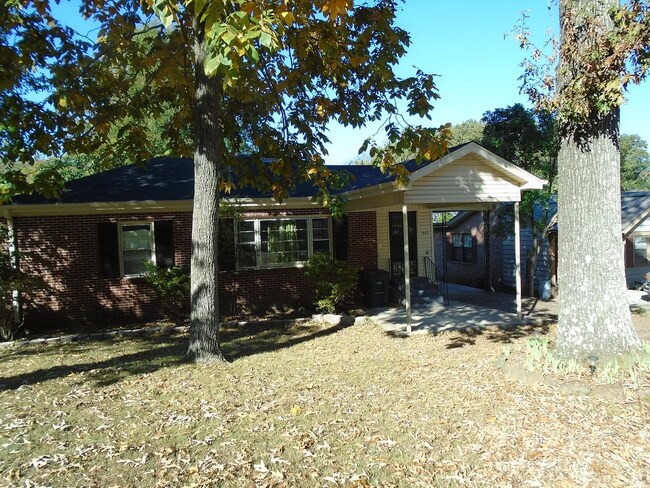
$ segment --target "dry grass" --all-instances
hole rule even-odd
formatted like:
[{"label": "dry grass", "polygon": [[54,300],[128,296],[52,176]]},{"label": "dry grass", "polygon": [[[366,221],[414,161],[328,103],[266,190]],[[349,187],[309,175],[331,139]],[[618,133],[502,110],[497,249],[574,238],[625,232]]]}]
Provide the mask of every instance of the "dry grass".
[{"label": "dry grass", "polygon": [[329,329],[310,324],[264,330],[249,327],[224,331],[224,351],[234,361],[228,365],[198,366],[180,361],[187,337],[153,337],[0,350],[0,484],[11,486],[397,486],[650,486],[650,406],[629,395],[627,402],[615,404],[577,396],[565,396],[546,386],[535,389],[506,382],[494,364],[507,341],[515,348],[525,340],[525,331],[494,330],[403,338],[389,336],[371,324]]}]

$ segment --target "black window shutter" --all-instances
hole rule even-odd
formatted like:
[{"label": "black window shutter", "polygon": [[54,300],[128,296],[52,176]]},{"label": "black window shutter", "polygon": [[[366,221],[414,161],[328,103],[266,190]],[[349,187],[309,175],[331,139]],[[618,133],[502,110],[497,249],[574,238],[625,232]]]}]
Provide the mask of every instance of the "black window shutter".
[{"label": "black window shutter", "polygon": [[348,217],[344,215],[341,219],[332,219],[333,250],[334,252],[334,259],[343,261],[347,261],[348,257]]},{"label": "black window shutter", "polygon": [[102,276],[109,278],[116,278],[120,276],[119,253],[119,248],[117,227],[117,223],[103,222],[98,225],[98,234],[101,272]]},{"label": "black window shutter", "polygon": [[219,218],[219,225],[218,248],[218,269],[221,271],[234,271],[236,268],[236,253],[235,246],[234,223],[234,218]]},{"label": "black window shutter", "polygon": [[163,221],[154,221],[154,228],[155,249],[156,259],[156,264],[163,268],[169,268],[173,267],[175,262],[174,257],[173,226],[173,221],[165,220]]}]

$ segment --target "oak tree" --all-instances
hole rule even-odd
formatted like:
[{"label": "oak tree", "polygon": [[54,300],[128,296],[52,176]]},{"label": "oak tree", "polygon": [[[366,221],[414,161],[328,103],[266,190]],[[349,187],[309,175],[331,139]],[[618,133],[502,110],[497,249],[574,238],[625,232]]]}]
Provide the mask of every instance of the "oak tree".
[{"label": "oak tree", "polygon": [[[557,113],[561,141],[558,159],[558,201],[560,309],[556,353],[560,357],[582,360],[590,356],[605,357],[638,350],[640,342],[633,326],[625,292],[626,287],[621,226],[620,201],[619,107],[624,101],[624,90],[631,83],[640,83],[647,75],[650,64],[650,5],[647,1],[631,0],[620,5],[616,0],[559,0],[560,27],[559,60],[556,73],[551,73],[535,62],[525,63],[524,88],[535,101]],[[531,47],[529,34],[524,29],[517,35],[523,47]],[[532,59],[540,59],[541,50],[532,48]]]},{"label": "oak tree", "polygon": [[[108,155],[142,161],[150,157],[143,123],[167,107],[176,108],[164,134],[170,151],[191,150],[196,170],[192,227],[190,356],[199,361],[222,360],[219,345],[217,236],[220,197],[237,186],[253,185],[283,199],[293,185],[309,179],[318,188],[320,200],[337,213],[343,203],[329,192],[338,179],[324,164],[327,125],[333,121],[359,128],[367,122],[381,120],[389,143],[400,151],[415,150],[418,158],[435,158],[446,150],[447,128],[428,129],[403,123],[396,103],[405,101],[407,114],[427,117],[438,95],[433,76],[417,71],[409,78],[398,78],[393,70],[411,42],[407,33],[395,24],[400,1],[376,0],[360,4],[349,0],[145,0],[81,0],[81,12],[98,26],[97,39],[89,39],[64,27],[52,16],[48,0],[10,0],[7,17],[16,21],[4,27],[1,47],[19,60],[33,63],[2,89],[21,103],[29,101],[29,87],[46,92],[33,118],[22,116],[18,107],[10,127],[2,129],[3,163],[10,165],[19,160],[29,163],[38,156],[61,152],[83,152],[102,146],[118,124],[118,145],[109,147]],[[372,148],[375,164],[395,174],[398,183],[406,180],[408,173],[389,151]],[[255,148],[249,158],[236,158],[246,139]],[[184,147],[181,135],[189,125],[192,136],[191,148]],[[20,181],[15,173],[5,173],[8,181]],[[33,54],[32,43],[46,54]],[[26,186],[14,184],[11,191],[24,190]],[[133,77],[146,81],[134,86]]]}]

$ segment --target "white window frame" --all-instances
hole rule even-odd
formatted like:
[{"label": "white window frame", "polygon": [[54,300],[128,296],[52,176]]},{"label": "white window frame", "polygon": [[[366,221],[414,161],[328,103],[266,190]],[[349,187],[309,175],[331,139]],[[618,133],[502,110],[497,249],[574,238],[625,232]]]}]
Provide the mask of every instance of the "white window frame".
[{"label": "white window frame", "polygon": [[632,239],[632,259],[634,268],[642,268],[647,267],[647,264],[641,263],[637,263],[636,246],[636,238],[644,238],[646,241],[646,259],[650,259],[650,251],[647,246],[650,246],[650,233],[646,232],[641,232],[637,233],[634,233],[631,235]]},{"label": "white window frame", "polygon": [[144,276],[144,273],[126,274],[124,270],[124,259],[123,236],[123,227],[148,225],[150,227],[151,239],[151,257],[150,261],[155,264],[156,262],[155,237],[155,227],[153,221],[143,221],[139,220],[137,221],[126,221],[118,222],[117,227],[118,236],[120,276],[128,278]]},{"label": "white window frame", "polygon": [[[261,222],[268,221],[288,221],[307,220],[307,244],[308,259],[312,257],[314,253],[313,246],[314,241],[313,234],[313,220],[327,220],[328,226],[328,252],[331,257],[332,253],[333,240],[332,235],[332,220],[330,215],[296,215],[294,216],[247,218],[241,218],[236,220],[235,239],[236,261],[236,270],[243,270],[303,267],[306,261],[299,261],[284,263],[272,263],[260,265],[261,245]],[[254,228],[254,238],[256,266],[240,266],[239,257],[239,226],[240,222],[253,222]]]}]

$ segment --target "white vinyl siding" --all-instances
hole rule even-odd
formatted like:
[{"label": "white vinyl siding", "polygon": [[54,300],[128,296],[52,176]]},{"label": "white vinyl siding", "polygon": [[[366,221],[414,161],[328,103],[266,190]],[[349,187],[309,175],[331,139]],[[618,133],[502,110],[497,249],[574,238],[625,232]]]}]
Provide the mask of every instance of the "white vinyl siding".
[{"label": "white vinyl siding", "polygon": [[520,189],[516,182],[501,171],[478,157],[467,155],[413,182],[411,188],[406,192],[405,201],[409,204],[431,204],[442,203],[446,204],[461,203],[502,202],[520,201]]}]

